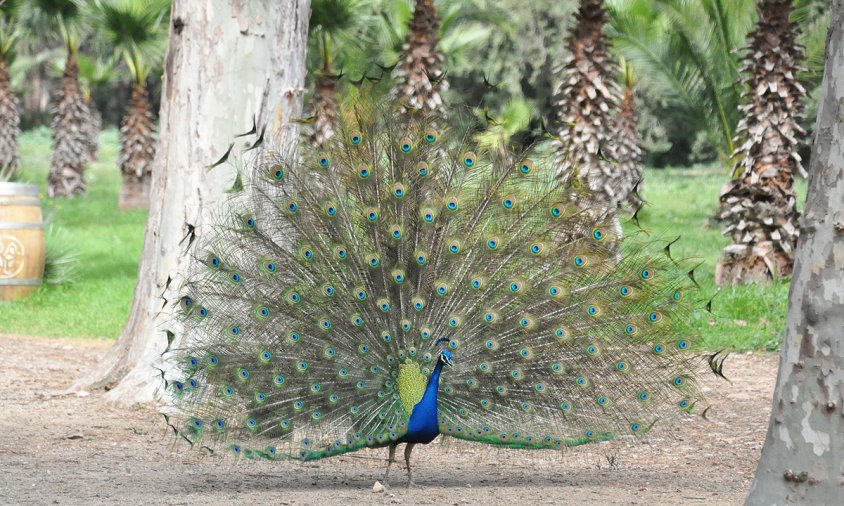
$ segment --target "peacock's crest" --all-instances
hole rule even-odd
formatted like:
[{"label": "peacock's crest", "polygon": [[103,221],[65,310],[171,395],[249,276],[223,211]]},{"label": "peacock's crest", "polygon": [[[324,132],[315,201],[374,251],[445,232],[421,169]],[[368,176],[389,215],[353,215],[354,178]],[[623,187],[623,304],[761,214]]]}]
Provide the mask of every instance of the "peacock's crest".
[{"label": "peacock's crest", "polygon": [[659,421],[693,409],[699,401],[687,327],[691,305],[684,292],[693,284],[659,247],[634,237],[622,240],[610,216],[577,207],[572,189],[555,181],[554,157],[542,146],[523,152],[474,144],[472,128],[438,128],[429,116],[394,114],[395,106],[364,97],[342,110],[336,136],[318,149],[303,146],[291,157],[267,151],[257,157],[212,233],[202,239],[177,309],[184,347],[175,356],[181,376],[174,382],[175,402],[184,415],[177,429],[192,441],[226,442],[237,455],[309,459],[410,440],[430,381],[439,380],[433,417],[440,434],[512,447],[551,448],[647,432]]}]

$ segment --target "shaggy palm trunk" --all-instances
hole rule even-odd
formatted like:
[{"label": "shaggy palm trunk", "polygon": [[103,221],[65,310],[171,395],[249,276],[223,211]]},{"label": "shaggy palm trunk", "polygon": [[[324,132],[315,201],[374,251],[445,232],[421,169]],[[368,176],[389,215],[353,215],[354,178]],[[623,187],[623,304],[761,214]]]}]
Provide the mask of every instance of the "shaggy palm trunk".
[{"label": "shaggy palm trunk", "polygon": [[443,75],[444,56],[437,48],[440,23],[432,0],[417,0],[410,26],[410,31],[404,44],[400,60],[392,76],[398,81],[393,90],[394,96],[407,106],[428,113],[444,114],[442,94],[449,86]]},{"label": "shaggy palm trunk", "polygon": [[799,125],[805,91],[796,78],[803,55],[795,41],[798,31],[796,23],[789,21],[792,0],[764,0],[758,5],[759,27],[749,35],[750,42],[744,67],[745,101],[741,108],[744,115],[737,128],[739,144],[734,155],[737,159],[735,171],[741,175],[722,189],[720,218],[728,224],[723,233],[733,239],[725,249],[715,274],[718,284],[735,284],[746,281],[766,281],[791,274],[794,261],[794,251],[798,236],[798,216],[793,180],[795,172],[804,173],[798,151],[804,132]]},{"label": "shaggy palm trunk", "polygon": [[618,88],[613,77],[615,73],[615,64],[608,54],[609,42],[603,31],[606,18],[602,0],[581,0],[575,24],[568,38],[570,55],[562,68],[564,79],[555,98],[556,116],[559,137],[558,152],[561,158],[560,171],[563,180],[574,182],[571,178],[575,175],[592,190],[583,194],[583,203],[593,208],[614,209],[626,196],[622,190],[625,179],[614,160],[618,160],[613,143],[613,117],[618,101]]},{"label": "shaggy palm trunk", "polygon": [[48,192],[51,197],[70,196],[83,194],[86,189],[83,173],[88,157],[87,138],[85,134],[85,124],[89,121],[90,113],[84,101],[78,81],[78,65],[75,53],[69,52],[66,63],[61,88],[59,93],[52,126],[53,137],[51,163],[48,179]]},{"label": "shaggy palm trunk", "polygon": [[90,96],[85,97],[85,103],[89,110],[89,117],[84,126],[86,140],[87,158],[89,162],[98,161],[99,145],[99,136],[102,125],[102,116]]},{"label": "shaggy palm trunk", "polygon": [[320,146],[334,136],[337,122],[338,109],[337,97],[339,82],[338,78],[333,75],[333,70],[330,64],[326,63],[316,77],[313,105],[314,113],[316,117],[311,131],[308,137],[311,144],[315,146]]},{"label": "shaggy palm trunk", "polygon": [[20,132],[20,120],[17,99],[12,89],[7,65],[5,60],[0,59],[0,174],[12,177],[17,173],[19,162],[17,145]]},{"label": "shaggy palm trunk", "polygon": [[120,152],[118,160],[118,164],[122,174],[122,184],[118,207],[122,209],[147,209],[149,205],[149,191],[152,172],[152,164],[156,148],[155,128],[147,90],[141,85],[135,85],[132,91],[129,108],[121,123],[120,136]]},{"label": "shaggy palm trunk", "polygon": [[637,127],[634,93],[632,87],[626,85],[615,126],[615,148],[619,169],[624,178],[621,182],[623,185],[620,194],[624,196],[624,200],[632,209],[637,209],[642,205],[642,201],[638,193],[641,189],[643,178],[642,157],[643,153],[641,139]]}]

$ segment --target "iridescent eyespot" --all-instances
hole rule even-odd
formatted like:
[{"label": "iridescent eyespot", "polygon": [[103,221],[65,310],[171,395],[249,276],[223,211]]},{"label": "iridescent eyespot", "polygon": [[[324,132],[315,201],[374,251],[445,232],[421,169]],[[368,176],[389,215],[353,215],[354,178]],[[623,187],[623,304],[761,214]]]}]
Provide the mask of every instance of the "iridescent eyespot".
[{"label": "iridescent eyespot", "polygon": [[365,214],[367,218],[370,222],[375,222],[377,221],[379,216],[378,213],[377,209],[371,208],[370,208],[366,210]]},{"label": "iridescent eyespot", "polygon": [[402,236],[402,228],[398,225],[392,225],[390,228],[390,236],[394,239],[400,239]]},{"label": "iridescent eyespot", "polygon": [[592,235],[595,240],[603,240],[605,237],[605,233],[602,229],[598,228],[597,228],[592,231]]},{"label": "iridescent eyespot", "polygon": [[251,229],[255,227],[255,222],[254,218],[250,215],[244,217],[243,222],[246,227],[250,229]]},{"label": "iridescent eyespot", "polygon": [[425,207],[420,210],[420,215],[425,223],[432,223],[436,216],[435,210],[429,207]]},{"label": "iridescent eyespot", "polygon": [[421,265],[425,265],[427,262],[427,254],[423,252],[417,252],[415,255],[416,260],[417,264]]},{"label": "iridescent eyespot", "polygon": [[528,174],[533,170],[534,166],[533,162],[528,159],[524,159],[526,160],[523,160],[519,167],[520,172],[524,174]]},{"label": "iridescent eyespot", "polygon": [[332,326],[332,325],[331,321],[327,319],[324,319],[319,322],[321,327],[325,330],[329,330]]},{"label": "iridescent eyespot", "polygon": [[682,350],[683,350],[687,349],[689,345],[688,341],[684,340],[682,340],[677,343],[677,347]]},{"label": "iridescent eyespot", "polygon": [[617,364],[616,362],[616,370],[622,372],[623,372],[627,370],[627,365],[625,362],[621,361],[620,360]]},{"label": "iridescent eyespot", "polygon": [[515,199],[509,196],[502,199],[502,206],[506,209],[512,209],[515,205]]},{"label": "iridescent eyespot", "polygon": [[323,168],[328,168],[330,164],[330,158],[328,154],[324,152],[320,152],[318,155],[318,161],[319,165]]},{"label": "iridescent eyespot", "polygon": [[278,164],[271,167],[271,172],[272,176],[276,181],[280,181],[284,178],[285,170],[283,165]]},{"label": "iridescent eyespot", "polygon": [[409,138],[405,137],[400,141],[400,145],[399,146],[402,152],[407,153],[411,151],[413,147],[411,140]]},{"label": "iridescent eyespot", "polygon": [[365,300],[367,296],[365,289],[361,288],[357,288],[355,291],[355,297],[359,300]]},{"label": "iridescent eyespot", "polygon": [[600,312],[600,307],[595,305],[589,305],[587,308],[587,313],[591,316],[596,316],[601,313]]},{"label": "iridescent eyespot", "polygon": [[645,401],[649,399],[649,395],[645,391],[639,393],[638,398],[641,401]]},{"label": "iridescent eyespot", "polygon": [[268,318],[270,314],[270,312],[268,308],[264,306],[263,306],[256,309],[256,315],[260,318]]},{"label": "iridescent eyespot", "polygon": [[451,197],[447,199],[446,204],[447,209],[452,212],[457,210],[459,205],[457,198],[453,197]]},{"label": "iridescent eyespot", "polygon": [[335,255],[338,259],[343,260],[347,258],[348,253],[345,247],[343,246],[338,246],[334,248]]},{"label": "iridescent eyespot", "polygon": [[458,240],[452,240],[449,244],[448,249],[449,247],[449,251],[453,254],[456,254],[460,252],[461,248],[461,242]]},{"label": "iridescent eyespot", "polygon": [[378,255],[374,254],[369,254],[371,255],[368,255],[366,260],[368,265],[373,268],[377,267],[380,263],[380,259]]},{"label": "iridescent eyespot", "polygon": [[237,273],[232,273],[230,278],[233,282],[238,283],[241,279],[240,275]]},{"label": "iridescent eyespot", "polygon": [[399,269],[394,269],[391,273],[392,278],[395,283],[400,284],[404,282],[406,276],[404,271]]},{"label": "iridescent eyespot", "polygon": [[509,285],[509,287],[510,291],[514,293],[518,293],[522,291],[523,287],[523,283],[520,281],[512,281]]},{"label": "iridescent eyespot", "polygon": [[655,311],[650,313],[649,313],[647,319],[651,322],[656,322],[660,321],[662,317],[661,313]]},{"label": "iridescent eyespot", "polygon": [[438,137],[438,132],[434,129],[427,129],[424,136],[427,143],[433,143],[437,141]]},{"label": "iridescent eyespot", "polygon": [[640,275],[642,279],[647,280],[652,279],[653,275],[653,272],[648,266],[641,271]]},{"label": "iridescent eyespot", "polygon": [[638,330],[636,326],[632,324],[628,324],[625,328],[625,333],[629,335],[631,335],[635,334]]},{"label": "iridescent eyespot", "polygon": [[336,205],[332,204],[334,203],[330,203],[325,205],[324,209],[327,216],[332,217],[336,215],[337,210]]},{"label": "iridescent eyespot", "polygon": [[358,176],[364,179],[369,177],[370,175],[370,169],[368,165],[364,164],[363,164],[358,167]]},{"label": "iridescent eyespot", "polygon": [[586,265],[587,261],[586,257],[580,256],[576,256],[574,259],[574,263],[576,267],[581,267]]},{"label": "iridescent eyespot", "polygon": [[463,154],[462,159],[463,164],[467,167],[472,167],[475,165],[477,158],[474,152],[469,151]]},{"label": "iridescent eyespot", "polygon": [[622,286],[619,291],[620,294],[625,297],[631,294],[632,292],[632,288],[628,286]]},{"label": "iridescent eyespot", "polygon": [[682,292],[681,290],[677,290],[672,296],[673,300],[678,301],[680,301],[682,298]]},{"label": "iridescent eyespot", "polygon": [[653,348],[654,353],[659,354],[660,354],[664,352],[664,346],[661,344],[655,344]]},{"label": "iridescent eyespot", "polygon": [[541,243],[535,243],[530,246],[530,252],[534,255],[538,255],[542,253],[544,249],[544,245]]},{"label": "iridescent eyespot", "polygon": [[362,317],[358,314],[356,314],[351,317],[351,321],[353,325],[357,327],[361,327],[364,323]]},{"label": "iridescent eyespot", "polygon": [[487,246],[490,250],[494,250],[498,247],[499,243],[499,241],[498,237],[492,237],[487,240]]},{"label": "iridescent eyespot", "polygon": [[419,163],[415,166],[417,174],[421,177],[426,177],[429,173],[429,165],[425,162],[424,161]]},{"label": "iridescent eyespot", "polygon": [[198,316],[202,318],[206,317],[208,313],[208,311],[206,308],[201,306],[198,311]]},{"label": "iridescent eyespot", "polygon": [[392,191],[394,196],[399,199],[403,198],[405,196],[406,190],[405,186],[401,183],[397,183],[393,185]]},{"label": "iridescent eyespot", "polygon": [[231,325],[229,328],[229,333],[232,335],[238,335],[240,332],[240,330],[238,326],[236,325]]},{"label": "iridescent eyespot", "polygon": [[299,252],[301,257],[305,260],[310,260],[313,258],[314,254],[313,250],[309,246],[305,245],[300,248]]},{"label": "iridescent eyespot", "polygon": [[353,145],[359,145],[361,142],[363,137],[361,132],[357,131],[353,131],[352,133],[351,131],[350,139]]},{"label": "iridescent eyespot", "polygon": [[678,376],[673,380],[673,384],[676,386],[682,386],[684,383],[684,378],[680,376]]},{"label": "iridescent eyespot", "polygon": [[290,202],[288,205],[287,209],[290,214],[295,214],[298,210],[298,204],[295,202]]},{"label": "iridescent eyespot", "polygon": [[484,284],[483,279],[477,277],[472,279],[470,283],[473,289],[480,289]]},{"label": "iridescent eyespot", "polygon": [[447,284],[443,283],[440,283],[436,285],[436,293],[443,296],[448,294],[449,290],[449,288]]},{"label": "iridescent eyespot", "polygon": [[555,205],[550,208],[550,212],[551,216],[556,218],[561,216],[562,214],[562,209],[559,205]]},{"label": "iridescent eyespot", "polygon": [[206,264],[210,267],[216,269],[220,267],[221,263],[221,262],[220,258],[215,255],[212,254],[207,257]]},{"label": "iridescent eyespot", "polygon": [[425,302],[423,299],[416,297],[412,298],[412,303],[415,310],[420,311],[425,308]]}]

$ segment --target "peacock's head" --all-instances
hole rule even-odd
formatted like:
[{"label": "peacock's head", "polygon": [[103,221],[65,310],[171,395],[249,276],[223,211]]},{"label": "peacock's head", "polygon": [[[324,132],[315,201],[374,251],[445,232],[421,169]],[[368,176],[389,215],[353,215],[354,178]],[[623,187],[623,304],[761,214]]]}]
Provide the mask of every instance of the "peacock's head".
[{"label": "peacock's head", "polygon": [[450,366],[448,367],[453,367],[454,363],[453,361],[453,357],[450,351],[446,350],[442,350],[440,353],[440,361],[444,364]]},{"label": "peacock's head", "polygon": [[[439,355],[439,360],[445,365],[447,365],[452,368],[454,364],[453,357],[450,351],[446,349],[442,349]],[[443,345],[447,345],[451,341],[447,338],[442,337],[435,342],[435,346]]]}]

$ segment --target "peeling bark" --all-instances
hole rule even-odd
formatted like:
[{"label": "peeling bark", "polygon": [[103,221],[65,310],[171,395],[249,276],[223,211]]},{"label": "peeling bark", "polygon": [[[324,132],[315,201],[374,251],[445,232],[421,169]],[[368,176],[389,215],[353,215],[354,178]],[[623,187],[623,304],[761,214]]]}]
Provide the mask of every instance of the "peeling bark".
[{"label": "peeling bark", "polygon": [[767,437],[747,503],[753,505],[790,504],[844,504],[844,0],[833,0],[830,32],[827,39],[826,62],[815,139],[812,150],[808,197],[801,224],[793,278],[789,298],[786,332]]},{"label": "peeling bark", "polygon": [[[179,287],[170,282],[184,267],[187,258],[183,253],[191,235],[200,235],[208,224],[216,203],[222,199],[234,176],[232,170],[208,169],[226,150],[236,135],[247,131],[252,124],[254,114],[259,126],[266,126],[265,138],[277,140],[280,149],[296,140],[296,130],[288,120],[300,117],[304,92],[305,58],[310,0],[174,0],[169,46],[166,57],[161,118],[160,144],[153,162],[149,216],[131,315],[116,344],[94,368],[75,382],[73,389],[107,389],[106,401],[129,406],[156,401],[161,394],[160,372],[156,371],[167,342],[158,314],[166,300],[176,300]],[[233,156],[256,139],[254,135],[240,138],[232,150]]]}]

